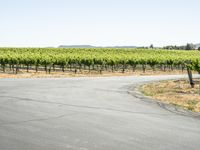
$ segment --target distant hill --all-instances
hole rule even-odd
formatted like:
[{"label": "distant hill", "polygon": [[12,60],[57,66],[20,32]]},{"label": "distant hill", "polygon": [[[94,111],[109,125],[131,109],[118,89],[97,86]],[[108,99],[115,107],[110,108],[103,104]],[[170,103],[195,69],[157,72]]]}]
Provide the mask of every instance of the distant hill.
[{"label": "distant hill", "polygon": [[108,46],[102,47],[104,46],[99,46],[85,45],[60,45],[59,48],[136,48],[136,46]]},{"label": "distant hill", "polygon": [[196,44],[196,48],[199,48],[200,47],[200,43],[198,44]]},{"label": "distant hill", "polygon": [[103,47],[106,48],[138,48],[135,46],[106,46],[108,47]]},{"label": "distant hill", "polygon": [[88,45],[60,45],[59,48],[94,48],[94,46]]}]

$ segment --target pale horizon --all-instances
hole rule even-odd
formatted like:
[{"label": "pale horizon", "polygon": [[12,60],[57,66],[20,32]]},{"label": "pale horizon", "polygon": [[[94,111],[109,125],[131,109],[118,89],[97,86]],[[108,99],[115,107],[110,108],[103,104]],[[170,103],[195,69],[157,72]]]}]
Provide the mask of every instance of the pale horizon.
[{"label": "pale horizon", "polygon": [[200,44],[200,20],[199,16],[200,12],[199,8],[200,4],[200,1],[196,0],[166,0],[162,1],[156,0],[103,0],[50,0],[12,0],[2,1],[0,0],[0,18],[1,22],[0,27],[0,47],[57,47],[60,45],[81,45],[104,46],[148,46],[152,44],[157,47],[160,47],[170,45],[176,45],[180,46],[189,43]]}]

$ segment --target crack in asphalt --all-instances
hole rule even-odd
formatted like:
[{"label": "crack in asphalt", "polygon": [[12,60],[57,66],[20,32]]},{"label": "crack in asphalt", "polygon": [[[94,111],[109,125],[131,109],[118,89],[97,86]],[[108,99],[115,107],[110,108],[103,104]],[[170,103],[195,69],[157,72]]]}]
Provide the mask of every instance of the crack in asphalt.
[{"label": "crack in asphalt", "polygon": [[94,89],[98,91],[109,92],[118,93],[123,94],[127,94],[127,91],[123,90],[114,90],[106,89],[96,88]]},{"label": "crack in asphalt", "polygon": [[25,101],[34,102],[46,104],[52,104],[61,106],[65,106],[79,108],[84,108],[91,109],[100,110],[113,111],[127,113],[136,114],[147,115],[151,115],[149,114],[153,115],[166,116],[176,116],[176,114],[166,113],[167,114],[162,114],[147,112],[136,112],[127,110],[123,110],[110,108],[97,107],[93,106],[79,105],[69,104],[56,102],[52,102],[48,101],[38,100],[27,98],[16,97],[6,96],[0,96],[2,97],[16,99],[19,101]]},{"label": "crack in asphalt", "polygon": [[64,117],[71,116],[79,113],[77,113],[76,111],[76,113],[66,114],[61,115],[53,117],[42,118],[27,120],[12,122],[4,122],[0,123],[0,126],[14,125],[26,123],[34,122],[38,122],[52,120],[59,119]]}]

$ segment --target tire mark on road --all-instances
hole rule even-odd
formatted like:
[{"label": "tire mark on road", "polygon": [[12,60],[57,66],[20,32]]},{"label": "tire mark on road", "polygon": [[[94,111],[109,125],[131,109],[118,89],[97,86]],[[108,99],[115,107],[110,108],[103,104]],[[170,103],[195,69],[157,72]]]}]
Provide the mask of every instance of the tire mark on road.
[{"label": "tire mark on road", "polygon": [[151,115],[166,116],[177,116],[177,114],[171,113],[165,113],[159,114],[161,113],[144,112],[136,112],[127,110],[123,110],[111,108],[106,108],[93,106],[79,105],[70,104],[57,102],[53,102],[41,100],[32,99],[28,98],[16,97],[6,96],[2,96],[5,98],[10,98],[14,99],[18,101],[24,101],[33,102],[46,104],[50,104],[62,106],[72,107],[79,108],[84,108],[89,109],[100,110],[113,111],[125,113],[135,114],[142,115]]},{"label": "tire mark on road", "polygon": [[52,117],[41,118],[35,119],[26,120],[13,122],[4,122],[0,123],[0,126],[14,125],[26,123],[34,122],[38,122],[52,120],[63,118],[69,116],[75,115],[78,114],[77,111],[76,113],[66,114],[61,115]]}]

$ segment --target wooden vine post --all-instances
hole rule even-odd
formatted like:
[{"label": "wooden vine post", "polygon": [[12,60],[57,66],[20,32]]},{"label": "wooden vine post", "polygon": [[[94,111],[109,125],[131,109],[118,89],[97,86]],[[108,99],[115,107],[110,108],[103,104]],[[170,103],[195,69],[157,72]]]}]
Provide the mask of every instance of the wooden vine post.
[{"label": "wooden vine post", "polygon": [[188,65],[192,63],[191,62],[187,62],[187,71],[190,84],[193,89],[195,85],[195,82],[194,82],[191,69]]}]

